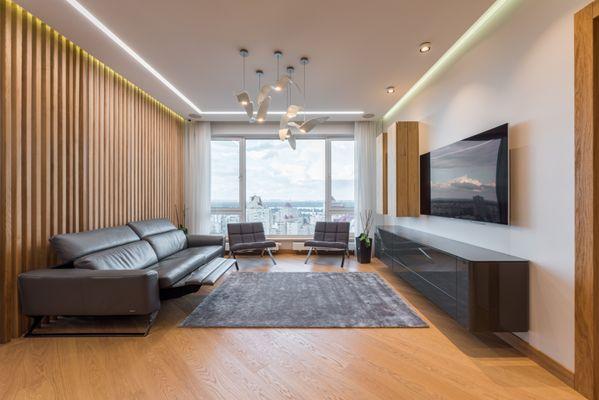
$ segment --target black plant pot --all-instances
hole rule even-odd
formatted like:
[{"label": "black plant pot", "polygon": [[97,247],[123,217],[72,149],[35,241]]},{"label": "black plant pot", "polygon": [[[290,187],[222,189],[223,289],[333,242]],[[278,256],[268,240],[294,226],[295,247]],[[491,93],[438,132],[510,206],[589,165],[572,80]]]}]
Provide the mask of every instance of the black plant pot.
[{"label": "black plant pot", "polygon": [[370,246],[367,246],[365,241],[361,241],[359,237],[356,237],[355,242],[356,240],[356,257],[359,263],[363,264],[367,264],[371,262],[372,246],[373,242],[371,237],[370,239]]}]

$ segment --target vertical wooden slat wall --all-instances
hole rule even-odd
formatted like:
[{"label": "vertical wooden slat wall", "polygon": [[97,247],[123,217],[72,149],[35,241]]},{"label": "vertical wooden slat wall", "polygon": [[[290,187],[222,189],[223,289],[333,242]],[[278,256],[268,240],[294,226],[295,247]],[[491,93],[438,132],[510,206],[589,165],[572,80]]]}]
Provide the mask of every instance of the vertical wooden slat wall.
[{"label": "vertical wooden slat wall", "polygon": [[183,209],[183,119],[24,10],[8,0],[0,0],[0,189],[2,201],[0,207],[0,343],[21,335],[25,322],[18,313],[17,277],[20,272],[54,264],[57,260],[48,245],[48,238],[55,234],[118,225],[131,220],[158,217],[166,217],[175,220],[175,207]]}]

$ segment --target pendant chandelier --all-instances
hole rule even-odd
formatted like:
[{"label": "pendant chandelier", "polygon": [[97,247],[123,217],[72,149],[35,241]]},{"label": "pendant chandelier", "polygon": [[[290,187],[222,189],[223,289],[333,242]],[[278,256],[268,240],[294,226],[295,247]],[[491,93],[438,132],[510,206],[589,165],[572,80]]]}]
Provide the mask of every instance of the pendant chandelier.
[{"label": "pendant chandelier", "polygon": [[[276,61],[276,80],[274,84],[269,84],[261,85],[261,81],[263,74],[263,70],[257,70],[258,84],[257,94],[255,103],[251,101],[250,94],[246,91],[245,82],[245,59],[250,54],[245,48],[239,51],[243,61],[242,84],[242,90],[236,94],[237,101],[247,114],[250,123],[263,123],[266,119],[269,107],[272,99],[271,92],[280,93],[286,91],[286,112],[282,115],[279,126],[279,138],[283,141],[288,141],[291,148],[295,150],[296,146],[296,136],[308,133],[317,126],[327,121],[329,117],[321,117],[307,120],[305,111],[306,101],[306,66],[309,62],[308,57],[302,57],[299,62],[303,67],[303,89],[294,81],[293,76],[295,70],[293,66],[288,66],[286,75],[280,76],[280,60],[283,54],[281,51],[275,51],[274,54]],[[292,103],[292,89],[295,88],[303,96],[303,107]],[[295,120],[303,113],[303,120]],[[257,107],[256,115],[254,117],[254,108]]]}]

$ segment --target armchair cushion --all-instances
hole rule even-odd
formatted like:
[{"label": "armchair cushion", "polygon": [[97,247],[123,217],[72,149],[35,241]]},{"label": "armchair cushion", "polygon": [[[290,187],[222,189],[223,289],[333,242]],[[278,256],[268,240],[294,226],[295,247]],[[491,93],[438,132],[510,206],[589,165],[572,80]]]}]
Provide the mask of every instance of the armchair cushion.
[{"label": "armchair cushion", "polygon": [[276,243],[273,241],[259,241],[261,242],[238,243],[234,244],[229,247],[231,251],[255,250],[257,250],[276,247]]},{"label": "armchair cushion", "polygon": [[307,247],[327,248],[334,249],[345,250],[348,248],[348,244],[346,241],[345,243],[341,242],[332,242],[320,241],[310,240],[312,241],[308,241],[303,244]]},{"label": "armchair cushion", "polygon": [[236,223],[228,224],[227,226],[230,248],[232,248],[238,244],[262,242],[266,241],[264,229],[262,223],[258,222],[256,223]]},{"label": "armchair cushion", "polygon": [[336,242],[348,243],[349,239],[349,234],[350,226],[349,222],[317,222],[315,228],[314,239],[315,241]]}]

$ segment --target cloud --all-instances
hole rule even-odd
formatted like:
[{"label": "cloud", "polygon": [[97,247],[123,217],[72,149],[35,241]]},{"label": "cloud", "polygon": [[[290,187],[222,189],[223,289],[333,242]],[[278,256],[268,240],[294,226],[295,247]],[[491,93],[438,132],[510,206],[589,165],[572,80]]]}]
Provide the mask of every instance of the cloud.
[{"label": "cloud", "polygon": [[475,196],[481,196],[488,200],[496,200],[496,186],[495,182],[485,183],[465,175],[443,182],[437,182],[431,183],[431,197],[434,199],[469,199]]}]

